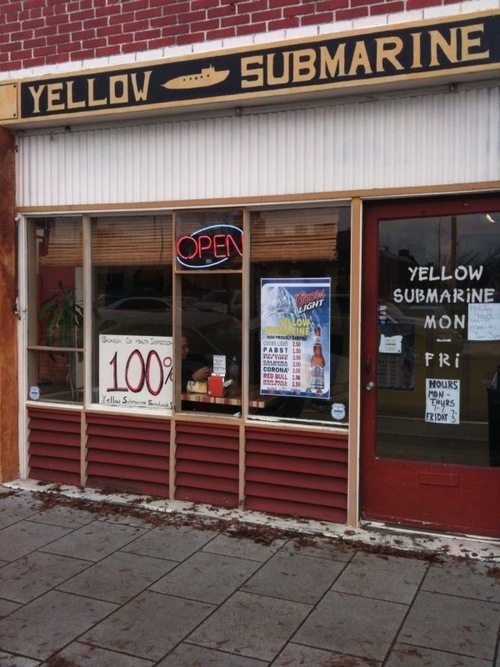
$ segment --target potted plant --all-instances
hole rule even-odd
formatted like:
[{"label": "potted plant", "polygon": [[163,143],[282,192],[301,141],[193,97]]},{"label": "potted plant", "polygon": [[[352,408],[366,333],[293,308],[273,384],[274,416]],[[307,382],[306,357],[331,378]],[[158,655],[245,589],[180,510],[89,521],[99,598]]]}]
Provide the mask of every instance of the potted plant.
[{"label": "potted plant", "polygon": [[[59,347],[64,348],[83,348],[83,323],[84,319],[83,306],[77,300],[74,287],[64,288],[62,281],[58,281],[58,291],[42,302],[38,315],[38,321],[44,321],[46,325],[45,336],[46,345],[51,348]],[[59,351],[49,351],[49,358],[56,362],[58,356],[64,356],[68,359],[67,378],[70,385],[72,399],[74,395],[74,370],[71,363],[72,352],[67,349]],[[78,361],[82,361],[84,353],[78,351]]]}]

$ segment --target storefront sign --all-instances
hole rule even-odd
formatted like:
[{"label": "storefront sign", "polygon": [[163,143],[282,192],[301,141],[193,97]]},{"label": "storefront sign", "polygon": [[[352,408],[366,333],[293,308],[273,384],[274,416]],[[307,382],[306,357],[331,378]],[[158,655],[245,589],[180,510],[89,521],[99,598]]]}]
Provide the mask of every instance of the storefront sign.
[{"label": "storefront sign", "polygon": [[496,341],[500,340],[500,303],[470,303],[468,306],[468,340],[473,341]]},{"label": "storefront sign", "polygon": [[99,403],[117,407],[136,407],[154,409],[173,409],[173,342],[171,337],[105,335],[99,335]]},{"label": "storefront sign", "polygon": [[328,398],[330,390],[330,304],[331,285],[329,278],[273,279],[261,280],[261,393],[288,396],[306,396],[318,398]]},{"label": "storefront sign", "polygon": [[[461,335],[467,330],[470,340],[500,340],[500,312],[496,303],[496,287],[485,287],[481,286],[485,269],[484,265],[458,265],[452,272],[444,265],[440,267],[408,267],[409,283],[413,286],[393,290],[394,303],[400,305],[422,307],[424,316],[423,329],[444,332],[457,332]],[[426,367],[430,367],[436,361],[440,368],[460,368],[460,352],[436,352],[426,351],[424,357]],[[448,314],[443,309],[447,304],[453,308],[467,306],[467,314],[463,312]],[[446,342],[451,342],[452,338],[445,338]]]},{"label": "storefront sign", "polygon": [[485,12],[460,18],[415,23],[411,25],[387,27],[374,31],[366,30],[285,42],[270,46],[228,51],[203,56],[149,63],[141,66],[101,70],[20,81],[0,86],[0,122],[7,125],[20,122],[99,115],[120,111],[152,110],[200,104],[242,101],[285,94],[318,92],[361,85],[433,78],[437,76],[494,71],[500,62],[500,13]]},{"label": "storefront sign", "polygon": [[426,398],[425,421],[431,423],[459,425],[460,421],[460,381],[455,379],[432,379],[426,378]]},{"label": "storefront sign", "polygon": [[182,265],[191,269],[198,269],[221,265],[226,263],[234,257],[242,257],[243,251],[243,230],[233,225],[224,224],[220,225],[212,225],[196,231],[189,235],[183,236],[177,241],[176,250],[177,261]]}]

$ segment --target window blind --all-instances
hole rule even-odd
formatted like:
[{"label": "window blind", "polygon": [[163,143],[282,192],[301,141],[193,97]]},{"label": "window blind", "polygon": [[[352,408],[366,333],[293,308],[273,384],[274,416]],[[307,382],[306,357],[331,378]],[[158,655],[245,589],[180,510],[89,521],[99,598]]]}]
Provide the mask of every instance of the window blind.
[{"label": "window blind", "polygon": [[338,214],[336,210],[328,209],[305,209],[303,210],[278,210],[253,213],[251,217],[250,235],[251,233],[250,250],[251,262],[275,262],[325,260],[336,261],[337,254]]},{"label": "window blind", "polygon": [[[92,264],[99,266],[137,266],[170,264],[172,260],[172,225],[171,218],[141,217],[124,219],[106,218],[94,220],[92,224]],[[82,239],[83,235],[81,221],[56,220],[46,227],[44,243],[45,253],[41,250],[40,264],[44,266],[82,266]]]}]

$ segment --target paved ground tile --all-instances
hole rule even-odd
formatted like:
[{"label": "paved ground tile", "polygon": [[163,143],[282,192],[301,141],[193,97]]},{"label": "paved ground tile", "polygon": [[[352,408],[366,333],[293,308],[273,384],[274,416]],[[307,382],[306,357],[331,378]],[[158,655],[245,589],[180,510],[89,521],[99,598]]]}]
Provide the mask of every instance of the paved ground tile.
[{"label": "paved ground tile", "polygon": [[311,604],[315,604],[325,593],[346,566],[344,562],[316,558],[295,553],[282,553],[277,553],[261,567],[259,571],[254,575],[243,585],[242,590],[259,594]]},{"label": "paved ground tile", "polygon": [[203,546],[208,542],[213,539],[215,533],[211,531],[201,531],[189,526],[161,526],[148,531],[146,534],[125,547],[123,550],[154,557],[166,559],[179,562],[184,560]]},{"label": "paved ground tile", "polygon": [[401,603],[408,604],[412,601],[425,574],[428,566],[427,562],[406,558],[358,552],[344,570],[333,586],[332,590]]},{"label": "paved ground tile", "polygon": [[[42,550],[68,556],[77,554],[80,558],[95,562],[103,558],[144,534],[144,530],[140,528],[95,521],[52,543]],[[40,524],[42,528],[47,529],[47,526]]]},{"label": "paved ground tile", "polygon": [[445,652],[402,644],[396,644],[391,651],[387,661],[384,667],[487,667],[491,667],[492,663],[488,660],[484,660],[461,656],[454,653]]},{"label": "paved ground tile", "polygon": [[311,610],[311,606],[299,603],[241,592],[237,592],[188,637],[188,642],[263,660],[272,660],[280,651],[286,642]]},{"label": "paved ground tile", "polygon": [[293,638],[294,642],[350,655],[383,661],[409,607],[402,604],[331,591],[323,598]]},{"label": "paved ground tile", "polygon": [[161,579],[151,586],[151,590],[177,596],[215,604],[220,604],[252,575],[259,566],[257,562],[212,554],[204,552],[197,552]]},{"label": "paved ground tile", "polygon": [[[294,667],[298,666],[303,667],[381,667],[382,663],[376,660],[343,654],[305,646],[301,646],[293,643],[289,643],[275,661],[272,667]],[[406,667],[406,665],[402,665],[399,667]]]},{"label": "paved ground tile", "polygon": [[173,561],[169,561],[125,552],[118,551],[100,561],[58,587],[59,589],[68,592],[78,593],[84,591],[86,596],[117,603],[122,604],[134,597],[165,574],[177,564]]},{"label": "paved ground tile", "polygon": [[95,521],[95,514],[89,511],[62,505],[57,507],[57,505],[42,511],[29,517],[29,521],[44,523],[52,525],[56,525],[71,529],[76,529]]},{"label": "paved ground tile", "polygon": [[0,529],[29,517],[35,514],[39,511],[40,505],[37,501],[33,500],[29,494],[21,495],[16,495],[9,492],[5,493],[0,492]]},{"label": "paved ground tile", "polygon": [[0,599],[0,619],[10,614],[16,610],[20,608],[20,604],[8,600]]},{"label": "paved ground tile", "polygon": [[399,636],[399,641],[415,645],[483,659],[493,660],[500,616],[500,604],[422,591],[417,595]]},{"label": "paved ground tile", "polygon": [[56,591],[51,591],[0,620],[0,634],[3,650],[14,653],[18,653],[36,659],[45,659],[66,645],[114,610],[117,605]]},{"label": "paved ground tile", "polygon": [[0,569],[0,596],[7,599],[26,604],[51,589],[85,569],[89,567],[89,561],[36,551],[15,561]]},{"label": "paved ground tile", "polygon": [[432,563],[422,585],[422,590],[496,602],[500,602],[500,587],[498,579],[494,577],[494,566],[490,564],[466,561],[448,561],[444,563]]},{"label": "paved ground tile", "polygon": [[68,530],[61,527],[35,523],[30,521],[23,520],[2,529],[0,544],[0,559],[7,561],[13,561],[32,552],[37,549],[57,540],[62,537],[68,534]]},{"label": "paved ground tile", "polygon": [[123,606],[80,638],[81,641],[98,646],[151,660],[159,660],[177,645],[215,608],[211,605],[161,594],[150,591],[145,591]]},{"label": "paved ground tile", "polygon": [[73,642],[51,658],[47,663],[43,663],[42,667],[152,667],[155,663],[151,661],[142,659],[135,656],[129,656],[115,651],[111,651],[79,642]]},{"label": "paved ground tile", "polygon": [[175,648],[165,659],[158,663],[157,667],[264,667],[269,663],[256,659],[241,656],[203,647],[191,645],[184,643]]},{"label": "paved ground tile", "polygon": [[3,667],[36,667],[41,665],[40,661],[30,659],[5,653],[0,651],[0,665]]},{"label": "paved ground tile", "polygon": [[203,550],[218,554],[263,562],[267,560],[284,544],[286,540],[278,539],[273,541],[272,544],[263,544],[250,538],[227,534],[218,534],[210,543],[205,546]]}]

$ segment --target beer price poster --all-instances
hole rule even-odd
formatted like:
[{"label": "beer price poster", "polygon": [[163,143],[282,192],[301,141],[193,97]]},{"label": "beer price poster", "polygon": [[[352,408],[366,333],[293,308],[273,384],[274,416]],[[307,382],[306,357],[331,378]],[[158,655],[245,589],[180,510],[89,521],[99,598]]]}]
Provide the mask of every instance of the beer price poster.
[{"label": "beer price poster", "polygon": [[330,311],[331,283],[330,278],[266,278],[261,280],[261,365],[260,388],[261,394],[274,394],[284,396],[302,396],[329,399],[330,389]]}]

